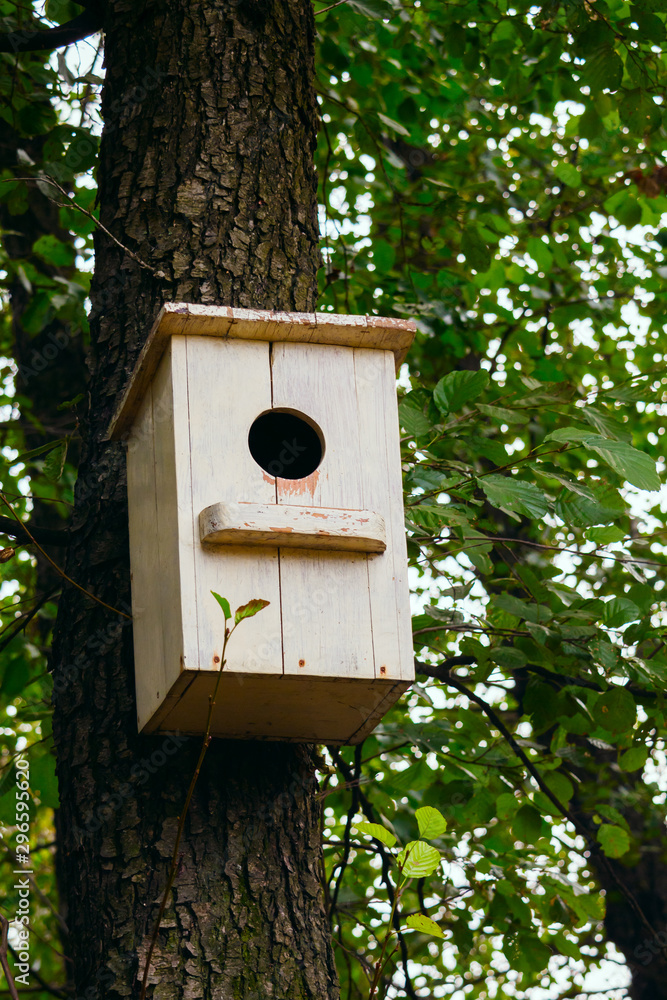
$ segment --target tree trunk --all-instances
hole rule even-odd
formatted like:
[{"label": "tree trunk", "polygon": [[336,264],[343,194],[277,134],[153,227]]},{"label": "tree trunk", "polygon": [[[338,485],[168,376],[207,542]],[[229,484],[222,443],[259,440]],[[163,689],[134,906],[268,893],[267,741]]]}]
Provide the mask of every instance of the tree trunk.
[{"label": "tree trunk", "polygon": [[[103,441],[107,423],[161,302],[167,299],[250,307],[313,310],[319,257],[313,153],[318,119],[313,82],[313,18],[310,0],[164,0],[137,5],[129,0],[110,0],[106,26],[107,77],[103,100],[105,125],[98,178],[101,221],[128,250],[98,232],[91,326],[92,364],[89,409],[76,500],[77,531],[67,567],[71,578],[118,611],[110,611],[70,586],[62,599],[53,654],[55,735],[62,806],[58,816],[59,874],[69,927],[77,997],[135,997],[165,882],[178,818],[200,745],[199,738],[136,735],[131,626],[127,617],[130,589],[123,447]],[[333,1000],[339,996],[320,879],[321,856],[314,748],[302,745],[212,742],[192,802],[180,852],[179,871],[154,952],[148,995],[157,998],[306,998]]]}]

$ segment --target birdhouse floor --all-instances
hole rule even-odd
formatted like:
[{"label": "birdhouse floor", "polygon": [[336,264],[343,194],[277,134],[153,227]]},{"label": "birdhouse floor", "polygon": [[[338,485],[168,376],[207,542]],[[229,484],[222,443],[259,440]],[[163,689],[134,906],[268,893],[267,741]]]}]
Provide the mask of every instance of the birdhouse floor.
[{"label": "birdhouse floor", "polygon": [[[223,674],[215,706],[211,734],[229,739],[257,739],[319,743],[337,745],[359,743],[371,732],[387,709],[410,685],[405,682],[297,676],[268,676],[264,674],[240,674],[232,672]],[[143,729],[145,733],[158,732],[204,733],[210,697],[213,693],[217,672],[184,670],[156,713]]]}]

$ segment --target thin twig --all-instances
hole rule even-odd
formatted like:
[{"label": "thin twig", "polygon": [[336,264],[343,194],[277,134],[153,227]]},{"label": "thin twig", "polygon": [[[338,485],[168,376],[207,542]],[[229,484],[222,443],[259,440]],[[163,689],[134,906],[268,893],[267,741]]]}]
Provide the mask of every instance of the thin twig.
[{"label": "thin twig", "polygon": [[[179,858],[178,854],[187,815],[193,794],[208,747],[211,741],[211,731],[213,712],[226,660],[226,649],[231,636],[242,619],[241,617],[230,630],[226,624],[221,655],[221,662],[213,692],[209,699],[209,706],[205,731],[198,759],[188,790],[182,811],[179,819],[175,841],[167,882],[161,902],[156,923],[149,946],[142,981],[140,1000],[145,1000],[148,978],[151,962],[161,923],[167,904],[168,898],[176,876]],[[266,606],[270,602],[263,602],[262,606]]]},{"label": "thin twig", "polygon": [[490,704],[462,683],[448,671],[415,661],[415,666],[418,673],[434,678],[464,694],[469,700],[478,705],[493,725],[499,731],[531,775],[540,789],[562,816],[570,822],[576,831],[584,840],[589,851],[597,857],[601,866],[603,866],[651,937],[655,937],[655,932],[631,890],[621,881],[598,843],[591,839],[581,821],[561,802],[544,781],[539,771],[526,754]]},{"label": "thin twig", "polygon": [[122,243],[90,212],[74,201],[66,190],[54,179],[45,173],[37,177],[13,177],[4,179],[1,183],[17,182],[17,181],[37,184],[41,181],[50,184],[58,190],[67,200],[66,204],[58,203],[54,198],[49,199],[60,208],[74,208],[89,219],[100,229],[120,248],[139,264],[143,268],[149,271],[155,276],[166,277],[162,272],[158,273],[155,269],[142,260],[136,253]]},{"label": "thin twig", "polygon": [[24,630],[32,619],[51,598],[56,593],[58,588],[46,593],[29,611],[23,612],[19,617],[6,626],[0,631],[0,635],[9,632],[0,642],[0,653],[6,648],[20,632]]},{"label": "thin twig", "polygon": [[8,935],[9,923],[7,919],[4,915],[0,914],[0,926],[1,930],[0,945],[0,964],[5,974],[8,986],[8,991],[12,1000],[20,1000],[11,969],[8,960]]},{"label": "thin twig", "polygon": [[327,7],[321,9],[315,12],[315,16],[319,16],[319,15],[327,12],[345,3],[349,3],[349,0],[336,0],[338,1]]},{"label": "thin twig", "polygon": [[13,516],[22,526],[34,545],[60,576],[77,589],[102,606],[132,621],[132,616],[110,605],[98,598],[85,588],[80,585],[70,578],[54,561],[44,550],[35,539],[25,524],[20,519],[3,493],[0,492],[0,499],[5,505]]}]

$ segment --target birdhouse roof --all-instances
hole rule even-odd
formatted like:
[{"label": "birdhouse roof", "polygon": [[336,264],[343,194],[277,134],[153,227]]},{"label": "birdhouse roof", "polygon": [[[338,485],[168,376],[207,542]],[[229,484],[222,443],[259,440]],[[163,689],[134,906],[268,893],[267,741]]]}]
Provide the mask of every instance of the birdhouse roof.
[{"label": "birdhouse roof", "polygon": [[397,367],[402,363],[413,340],[417,325],[411,320],[373,316],[353,316],[328,313],[297,313],[178,303],[166,303],[160,310],[137,361],[132,376],[110,423],[107,439],[119,439],[127,433],[133,421],[142,398],[156,371],[169,339],[173,334],[207,336],[271,342],[297,342],[388,350],[394,353]]}]

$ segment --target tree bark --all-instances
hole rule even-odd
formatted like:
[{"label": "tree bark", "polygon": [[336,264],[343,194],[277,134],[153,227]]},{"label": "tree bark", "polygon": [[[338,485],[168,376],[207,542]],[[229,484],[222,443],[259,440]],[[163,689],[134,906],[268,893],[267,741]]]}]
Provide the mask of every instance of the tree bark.
[{"label": "tree bark", "polygon": [[[319,256],[313,157],[318,117],[313,85],[313,18],[310,0],[154,0],[138,5],[128,0],[110,0],[105,28],[107,76],[103,99],[105,125],[98,176],[101,221],[132,254],[98,232],[91,326],[92,356],[90,400],[76,500],[77,533],[70,548],[68,574],[104,602],[127,614],[130,594],[124,452],[120,445],[104,442],[105,429],[153,319],[164,299],[299,311],[314,309]],[[201,743],[197,737],[143,737],[136,733],[131,623],[69,586],[61,602],[53,654],[55,739],[62,806],[58,818],[59,872],[69,928],[77,996],[115,998],[136,996],[168,869],[178,817]],[[256,998],[336,1000],[339,994],[321,885],[321,854],[314,747],[213,741],[192,801],[180,852],[179,869],[153,958],[148,995],[157,998]]]}]

